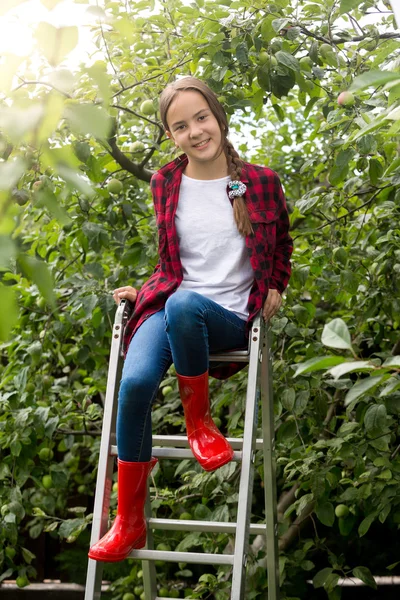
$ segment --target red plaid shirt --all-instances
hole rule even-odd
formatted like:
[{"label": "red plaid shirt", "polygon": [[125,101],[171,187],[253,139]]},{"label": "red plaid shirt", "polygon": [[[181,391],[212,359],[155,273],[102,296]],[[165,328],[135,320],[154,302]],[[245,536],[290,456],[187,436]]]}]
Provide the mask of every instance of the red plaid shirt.
[{"label": "red plaid shirt", "polygon": [[[278,175],[268,168],[244,162],[240,180],[246,184],[247,189],[244,195],[254,233],[245,237],[251,265],[254,271],[254,281],[250,292],[247,306],[249,313],[245,331],[248,338],[253,319],[262,308],[269,289],[276,289],[281,293],[285,290],[291,274],[290,258],[293,248],[292,239],[289,233],[289,219],[284,196]],[[178,201],[182,173],[188,163],[187,155],[183,154],[158,170],[152,177],[150,183],[154,202],[159,241],[159,260],[152,275],[144,284],[138,293],[133,313],[125,328],[124,335],[124,346],[126,350],[137,328],[150,316],[163,308],[168,297],[177,290],[183,278],[177,235],[174,219]],[[226,379],[244,367],[246,363],[225,363],[214,365],[210,363],[209,374],[218,379]],[[228,195],[229,189],[227,184],[227,200],[231,202]]]}]

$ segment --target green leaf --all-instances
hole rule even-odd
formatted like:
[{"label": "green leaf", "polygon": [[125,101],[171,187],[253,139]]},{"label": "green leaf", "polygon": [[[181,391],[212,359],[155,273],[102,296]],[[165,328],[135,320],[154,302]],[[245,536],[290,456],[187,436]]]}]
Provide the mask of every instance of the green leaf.
[{"label": "green leaf", "polygon": [[343,164],[341,165],[334,165],[329,174],[328,178],[330,183],[334,186],[336,186],[345,180],[348,173],[349,168],[349,164]]},{"label": "green leaf", "polygon": [[[9,568],[0,575],[0,582],[1,582],[6,579],[10,577],[13,573],[14,569],[13,568]],[[1,15],[1,11],[0,13]]]},{"label": "green leaf", "polygon": [[390,357],[387,359],[385,361],[381,366],[382,367],[387,367],[400,368],[400,355],[395,355],[397,356]]},{"label": "green leaf", "polygon": [[372,436],[377,436],[383,433],[386,429],[387,417],[387,413],[385,405],[381,404],[376,404],[369,407],[366,412],[364,418],[364,425],[367,432]]},{"label": "green leaf", "polygon": [[272,26],[275,32],[278,33],[283,29],[284,29],[289,22],[289,19],[283,18],[279,19],[274,19],[272,22]]},{"label": "green leaf", "polygon": [[306,408],[310,397],[310,392],[307,390],[303,390],[298,393],[297,392],[294,408],[293,410],[294,414],[298,416],[302,414]]},{"label": "green leaf", "polygon": [[373,576],[368,568],[363,566],[358,566],[360,567],[355,567],[353,570],[353,575],[358,578],[365,583],[365,584],[374,589],[377,589],[377,585]]},{"label": "green leaf", "polygon": [[386,380],[387,376],[385,375],[379,375],[381,376],[373,377],[371,376],[362,380],[357,382],[347,393],[344,401],[344,405],[347,406],[352,402],[360,397],[369,391],[375,388],[385,377]]},{"label": "green leaf", "polygon": [[355,78],[348,91],[355,91],[362,90],[368,87],[372,86],[376,87],[384,84],[388,82],[398,80],[400,83],[400,74],[395,72],[376,70],[371,70],[361,74]]},{"label": "green leaf", "polygon": [[298,61],[293,55],[288,52],[282,51],[278,51],[275,55],[276,58],[278,62],[279,63],[285,66],[294,71],[299,71],[300,73],[300,66]]},{"label": "green leaf", "polygon": [[356,8],[361,4],[363,0],[341,0],[340,5],[340,14],[343,14],[349,12],[355,8]]},{"label": "green leaf", "polygon": [[373,158],[371,158],[369,162],[369,175],[371,183],[376,186],[378,184],[379,180],[383,173],[383,167],[382,163],[378,160]]},{"label": "green leaf", "polygon": [[35,557],[36,559],[36,554],[35,556],[32,552],[25,548],[21,548],[23,557],[26,563],[30,564]]},{"label": "green leaf", "polygon": [[376,515],[374,513],[370,513],[360,524],[358,530],[359,536],[362,537],[367,533],[372,523],[375,519]]},{"label": "green leaf", "polygon": [[25,161],[18,157],[18,158],[0,163],[0,191],[10,191],[15,186],[22,175],[26,167]]},{"label": "green leaf", "polygon": [[39,190],[37,197],[36,204],[45,206],[53,215],[61,225],[65,225],[71,222],[71,220],[67,213],[60,204],[59,200],[51,190],[46,187],[43,191]]},{"label": "green leaf", "polygon": [[274,19],[273,15],[268,15],[262,20],[261,24],[261,28],[260,30],[262,39],[267,42],[269,42],[274,38],[276,34],[274,29],[272,25],[272,21],[274,21]]},{"label": "green leaf", "polygon": [[2,0],[0,4],[0,15],[3,15],[13,8],[27,1],[28,0]]},{"label": "green leaf", "polygon": [[325,325],[322,333],[321,340],[324,345],[330,347],[341,349],[351,349],[351,339],[349,331],[345,322],[341,318],[336,318],[330,322]]},{"label": "green leaf", "polygon": [[280,396],[280,400],[282,404],[285,409],[291,411],[293,408],[295,400],[295,392],[294,388],[285,388]]},{"label": "green leaf", "polygon": [[331,568],[325,568],[321,570],[314,576],[313,580],[313,584],[315,588],[319,588],[324,586],[327,581],[329,576],[333,573],[333,569]]},{"label": "green leaf", "polygon": [[39,290],[46,300],[51,306],[55,307],[54,284],[52,276],[46,263],[31,256],[21,254],[18,259],[18,261],[25,275],[35,283]]},{"label": "green leaf", "polygon": [[392,87],[391,88],[389,92],[388,101],[388,106],[390,106],[396,102],[400,99],[400,84],[399,84]]},{"label": "green leaf", "polygon": [[40,22],[37,27],[35,34],[39,47],[48,61],[52,66],[56,66],[77,46],[79,39],[78,27],[74,26],[55,27],[47,22]]},{"label": "green leaf", "polygon": [[78,189],[82,194],[89,197],[89,198],[94,196],[95,192],[88,181],[82,176],[74,170],[64,165],[59,164],[57,167],[57,170],[60,176],[66,181],[70,188],[74,189]]},{"label": "green leaf", "polygon": [[18,311],[14,289],[10,287],[0,284],[0,304],[1,308],[0,315],[0,341],[4,342],[8,340],[12,330],[18,318]]},{"label": "green leaf", "polygon": [[251,63],[249,63],[248,51],[247,47],[245,43],[240,43],[236,48],[236,49],[235,53],[238,60],[242,65],[247,66]]},{"label": "green leaf", "polygon": [[43,5],[49,10],[51,10],[58,4],[63,0],[40,0]]},{"label": "green leaf", "polygon": [[71,535],[79,533],[86,528],[87,524],[85,519],[79,518],[69,519],[65,521],[60,525],[59,530],[59,534],[61,538],[69,538]]},{"label": "green leaf", "polygon": [[102,107],[82,103],[83,104],[69,104],[66,106],[64,116],[69,121],[71,128],[80,134],[84,135],[89,134],[100,139],[106,139],[111,130],[112,121],[106,110]]},{"label": "green leaf", "polygon": [[335,513],[333,504],[329,502],[325,502],[316,506],[316,514],[321,523],[329,527],[333,526],[335,518]]},{"label": "green leaf", "polygon": [[44,109],[43,105],[38,103],[34,104],[33,101],[27,108],[23,109],[14,107],[15,106],[0,109],[0,126],[10,137],[11,141],[16,142],[16,143],[21,141],[27,133],[32,132],[37,128],[44,114]]},{"label": "green leaf", "polygon": [[375,368],[370,362],[366,361],[350,361],[341,364],[332,368],[327,373],[331,375],[336,379],[347,373],[351,372],[358,371],[362,372],[366,370],[371,370]]}]

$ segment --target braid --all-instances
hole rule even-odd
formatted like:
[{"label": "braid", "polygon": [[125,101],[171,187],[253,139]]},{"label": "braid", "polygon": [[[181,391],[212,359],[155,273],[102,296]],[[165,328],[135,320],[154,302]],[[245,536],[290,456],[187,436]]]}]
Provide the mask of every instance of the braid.
[{"label": "braid", "polygon": [[[233,201],[233,212],[235,221],[239,232],[242,236],[246,236],[254,232],[252,226],[249,216],[246,204],[242,196],[236,196]],[[228,171],[232,181],[240,179],[242,172],[242,162],[237,152],[231,143],[225,137],[225,143],[224,148],[228,166]]]}]

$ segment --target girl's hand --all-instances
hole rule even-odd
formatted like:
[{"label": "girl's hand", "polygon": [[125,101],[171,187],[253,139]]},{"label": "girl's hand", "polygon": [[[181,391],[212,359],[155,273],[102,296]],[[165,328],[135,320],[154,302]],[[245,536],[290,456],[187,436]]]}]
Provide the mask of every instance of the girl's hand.
[{"label": "girl's hand", "polygon": [[263,307],[263,317],[266,322],[276,314],[280,307],[282,303],[282,298],[280,294],[277,290],[273,289],[269,289],[268,295]]},{"label": "girl's hand", "polygon": [[126,299],[133,303],[134,304],[136,300],[137,294],[137,290],[134,288],[130,286],[126,286],[118,288],[117,289],[113,291],[113,297],[115,301],[118,305],[122,299]]}]

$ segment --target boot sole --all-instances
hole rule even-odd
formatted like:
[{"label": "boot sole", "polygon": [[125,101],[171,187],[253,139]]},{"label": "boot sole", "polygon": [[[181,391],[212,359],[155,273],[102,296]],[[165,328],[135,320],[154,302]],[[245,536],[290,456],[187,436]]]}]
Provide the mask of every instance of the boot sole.
[{"label": "boot sole", "polygon": [[90,559],[95,560],[99,562],[119,562],[126,559],[128,557],[132,550],[137,549],[141,549],[145,546],[146,542],[146,531],[142,536],[138,538],[128,552],[123,554],[117,555],[108,555],[100,556],[93,553],[89,551],[88,556]]},{"label": "boot sole", "polygon": [[233,453],[232,453],[218,463],[217,464],[213,463],[212,462],[211,460],[206,463],[199,463],[205,471],[209,471],[207,472],[213,471],[221,467],[229,462],[233,459]]}]

